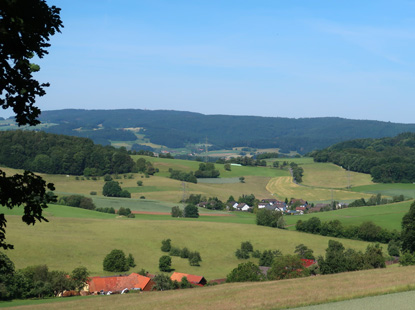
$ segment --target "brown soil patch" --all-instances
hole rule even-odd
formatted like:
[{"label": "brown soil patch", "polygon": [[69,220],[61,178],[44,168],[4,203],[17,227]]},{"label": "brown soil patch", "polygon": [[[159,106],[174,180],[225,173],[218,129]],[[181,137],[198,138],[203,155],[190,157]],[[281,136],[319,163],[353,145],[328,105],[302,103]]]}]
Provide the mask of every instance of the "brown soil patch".
[{"label": "brown soil patch", "polygon": [[[133,214],[142,214],[159,215],[171,215],[171,213],[167,212],[161,212],[143,211],[132,211]],[[205,214],[201,213],[200,215],[207,216],[216,216],[220,217],[229,216],[235,216],[231,214]]]}]

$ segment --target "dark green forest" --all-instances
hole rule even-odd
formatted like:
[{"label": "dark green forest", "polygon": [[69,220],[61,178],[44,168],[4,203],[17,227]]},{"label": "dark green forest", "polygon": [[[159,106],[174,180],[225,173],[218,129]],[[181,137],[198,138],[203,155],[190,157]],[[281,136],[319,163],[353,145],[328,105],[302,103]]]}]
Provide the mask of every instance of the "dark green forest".
[{"label": "dark green forest", "polygon": [[15,130],[16,131],[6,131],[0,132],[0,164],[9,167],[19,169],[26,169],[38,172],[54,174],[91,175],[101,175],[115,173],[125,173],[133,171],[137,167],[125,149],[116,149],[110,146],[95,145],[91,139],[69,136],[52,134],[43,132]]},{"label": "dark green forest", "polygon": [[387,183],[403,182],[401,183],[415,182],[415,133],[403,133],[391,138],[369,139],[358,139],[339,143],[325,149],[310,153],[316,162],[331,162],[338,165],[356,172],[370,173],[374,182]]},{"label": "dark green forest", "polygon": [[303,118],[295,119],[275,117],[208,115],[198,113],[162,110],[143,110],[135,109],[113,110],[84,110],[68,109],[66,110],[43,111],[40,117],[40,121],[58,124],[46,130],[56,133],[71,135],[84,135],[99,143],[111,140],[131,141],[135,139],[132,133],[118,129],[132,127],[141,127],[145,129],[144,133],[151,142],[173,148],[183,147],[190,143],[199,143],[206,141],[206,137],[211,145],[210,150],[240,146],[263,148],[273,147],[280,148],[282,153],[296,151],[303,154],[317,149],[321,149],[342,141],[360,138],[372,138],[391,137],[403,132],[415,132],[415,124],[399,124],[387,122],[360,120],[351,120],[333,117],[319,118]]}]

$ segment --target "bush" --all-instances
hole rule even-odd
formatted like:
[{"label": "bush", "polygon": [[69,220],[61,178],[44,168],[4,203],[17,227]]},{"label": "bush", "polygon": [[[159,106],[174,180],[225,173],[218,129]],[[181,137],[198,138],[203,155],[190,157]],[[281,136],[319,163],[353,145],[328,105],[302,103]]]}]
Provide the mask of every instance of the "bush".
[{"label": "bush", "polygon": [[190,252],[189,255],[188,260],[189,258],[189,264],[192,266],[200,266],[200,264],[199,264],[202,260],[200,254],[201,253],[194,251],[196,252]]},{"label": "bush", "polygon": [[169,272],[171,269],[171,257],[167,255],[163,255],[165,256],[160,257],[159,262],[159,270],[163,272]]},{"label": "bush", "polygon": [[260,281],[264,280],[264,277],[260,270],[258,266],[251,262],[246,262],[248,263],[243,263],[238,265],[238,267],[232,270],[230,274],[227,275],[226,283],[227,282],[249,282]]},{"label": "bush", "polygon": [[130,267],[124,252],[122,250],[114,249],[106,256],[103,262],[103,268],[105,271],[116,272],[123,272],[128,271]]},{"label": "bush", "polygon": [[143,186],[143,181],[139,180],[138,182],[137,180],[137,185],[139,186]]},{"label": "bush", "polygon": [[173,256],[180,256],[181,254],[181,250],[179,248],[175,247],[171,247],[170,251],[170,255]]},{"label": "bush", "polygon": [[250,256],[248,251],[240,249],[237,249],[235,253],[235,256],[239,259],[248,259]]},{"label": "bush", "polygon": [[172,217],[183,217],[183,212],[180,208],[179,206],[173,206],[171,212]]},{"label": "bush", "polygon": [[164,239],[162,242],[161,251],[166,252],[170,252],[171,248],[171,239]]},{"label": "bush", "polygon": [[270,269],[267,274],[269,280],[277,280],[304,277],[309,275],[309,271],[304,266],[300,258],[296,255],[285,255],[274,259],[274,260]]},{"label": "bush", "polygon": [[97,195],[97,192],[96,191],[92,191],[91,190],[90,195]]},{"label": "bush", "polygon": [[197,218],[199,217],[198,208],[197,206],[190,204],[189,204],[185,207],[184,212],[184,216],[187,218]]}]

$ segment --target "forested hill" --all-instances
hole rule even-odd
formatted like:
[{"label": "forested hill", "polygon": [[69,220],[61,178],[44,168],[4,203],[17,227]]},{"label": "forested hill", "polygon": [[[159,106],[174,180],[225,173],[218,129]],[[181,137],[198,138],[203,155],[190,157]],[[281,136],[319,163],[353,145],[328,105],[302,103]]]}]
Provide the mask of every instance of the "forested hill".
[{"label": "forested hill", "polygon": [[11,131],[0,131],[0,164],[12,168],[31,170],[38,172],[57,174],[67,174],[92,176],[116,173],[125,173],[134,171],[136,165],[125,149],[116,149],[110,146],[95,145],[90,139],[51,134],[43,132],[15,130]]},{"label": "forested hill", "polygon": [[114,129],[134,127],[144,127],[146,136],[151,142],[173,148],[182,147],[189,143],[195,143],[204,142],[206,138],[217,148],[240,146],[246,146],[259,148],[272,147],[279,147],[283,152],[296,151],[303,154],[316,149],[320,149],[342,141],[359,138],[376,138],[394,136],[403,132],[415,132],[415,124],[399,124],[387,122],[359,120],[352,120],[332,117],[320,118],[305,118],[295,119],[275,117],[212,115],[205,115],[198,113],[161,110],[142,110],[136,109],[114,110],[79,110],[69,109],[66,110],[43,111],[39,120],[59,124],[49,128],[49,132],[79,135],[77,128],[92,129],[103,128],[116,133]]},{"label": "forested hill", "polygon": [[381,182],[385,183],[396,182],[415,182],[415,133],[404,133],[392,138],[370,139],[359,139],[336,144],[326,149],[312,152],[311,155],[316,162],[331,162],[357,172],[370,173],[374,182]]}]

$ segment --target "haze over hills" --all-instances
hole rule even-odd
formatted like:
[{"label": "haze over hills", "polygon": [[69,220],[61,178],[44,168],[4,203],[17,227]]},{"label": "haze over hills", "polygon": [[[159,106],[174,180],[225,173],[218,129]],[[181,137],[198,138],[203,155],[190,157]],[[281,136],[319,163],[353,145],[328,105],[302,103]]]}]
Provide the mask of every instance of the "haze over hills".
[{"label": "haze over hills", "polygon": [[[327,147],[338,142],[359,138],[370,138],[391,137],[403,132],[415,132],[415,124],[405,124],[368,120],[354,120],[334,117],[306,118],[295,119],[291,118],[248,116],[216,115],[206,115],[198,113],[181,111],[159,110],[122,109],[116,110],[92,110],[66,109],[60,110],[43,111],[40,117],[40,121],[58,124],[45,130],[49,132],[71,135],[80,135],[78,128],[82,128],[83,136],[87,136],[98,142],[94,137],[98,132],[102,134],[100,138],[105,138],[111,140],[127,140],[135,139],[132,135],[128,138],[125,131],[115,131],[115,129],[138,127],[143,128],[145,136],[150,139],[152,143],[163,145],[170,148],[180,148],[189,143],[197,143],[204,142],[207,138],[212,148],[228,148],[238,146],[246,146],[259,148],[278,147],[284,152],[295,151],[304,154],[310,151]],[[107,132],[95,130],[99,128]]]}]

